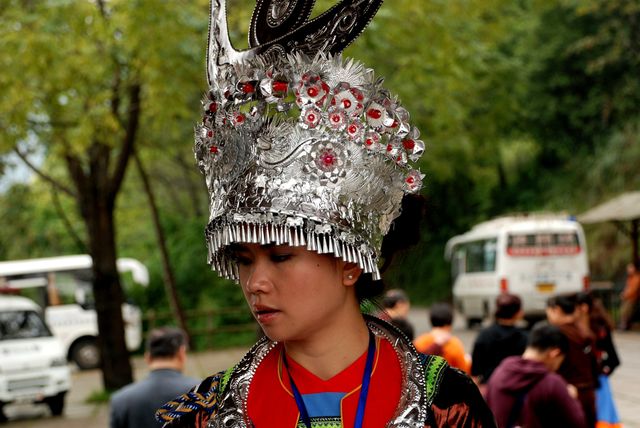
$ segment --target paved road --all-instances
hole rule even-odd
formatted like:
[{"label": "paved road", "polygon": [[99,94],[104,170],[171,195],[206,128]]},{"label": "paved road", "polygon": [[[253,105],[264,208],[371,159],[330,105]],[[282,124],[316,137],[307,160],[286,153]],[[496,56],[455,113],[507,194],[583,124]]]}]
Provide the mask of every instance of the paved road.
[{"label": "paved road", "polygon": [[[68,396],[64,415],[60,417],[51,417],[47,407],[43,405],[7,405],[6,412],[11,421],[4,426],[15,428],[91,428],[108,427],[108,406],[104,404],[87,404],[86,399],[91,393],[101,390],[101,377],[97,370],[83,372],[75,371],[73,375],[73,387]],[[614,339],[623,362],[612,377],[611,382],[621,418],[626,428],[640,428],[640,416],[638,412],[640,405],[640,332],[617,333]],[[204,377],[211,373],[225,369],[239,360],[246,350],[237,348],[223,351],[191,353],[186,373],[195,377]],[[456,331],[469,351],[477,332],[464,329],[462,320],[458,319],[455,325]],[[424,310],[414,310],[410,317],[418,333],[425,331],[428,327]],[[142,358],[133,358],[135,378],[142,378],[147,374]]]}]

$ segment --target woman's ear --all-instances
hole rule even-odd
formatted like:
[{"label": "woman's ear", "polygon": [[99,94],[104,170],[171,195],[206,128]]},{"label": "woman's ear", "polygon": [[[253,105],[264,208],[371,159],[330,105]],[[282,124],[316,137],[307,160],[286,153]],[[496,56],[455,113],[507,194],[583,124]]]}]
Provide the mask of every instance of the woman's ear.
[{"label": "woman's ear", "polygon": [[350,263],[345,263],[343,271],[343,285],[348,286],[353,286],[357,281],[359,277],[362,273],[362,269],[355,263],[349,262]]}]

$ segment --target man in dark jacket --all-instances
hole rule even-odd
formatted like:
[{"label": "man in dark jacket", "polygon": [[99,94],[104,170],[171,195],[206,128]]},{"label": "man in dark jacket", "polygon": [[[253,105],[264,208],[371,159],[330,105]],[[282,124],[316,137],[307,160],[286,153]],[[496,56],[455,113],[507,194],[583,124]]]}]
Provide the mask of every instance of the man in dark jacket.
[{"label": "man in dark jacket", "polygon": [[486,401],[493,412],[499,428],[519,426],[527,428],[585,428],[584,412],[576,398],[577,394],[576,389],[569,385],[555,372],[560,366],[569,348],[568,340],[558,327],[543,322],[536,324],[530,333],[527,347],[522,356],[508,357],[498,366],[489,380],[486,392]]},{"label": "man in dark jacket", "polygon": [[505,293],[496,297],[495,323],[479,332],[475,342],[472,353],[472,361],[471,374],[482,391],[488,380],[495,369],[504,359],[510,356],[521,356],[527,346],[527,334],[515,325],[523,316],[520,297],[512,294]]},{"label": "man in dark jacket", "polygon": [[145,355],[145,359],[151,371],[146,379],[126,386],[112,395],[111,400],[110,428],[144,428],[161,427],[160,423],[155,420],[155,413],[157,409],[168,401],[188,391],[200,382],[195,379],[182,375],[186,360],[186,337],[183,331],[178,328],[156,328],[149,333]]}]

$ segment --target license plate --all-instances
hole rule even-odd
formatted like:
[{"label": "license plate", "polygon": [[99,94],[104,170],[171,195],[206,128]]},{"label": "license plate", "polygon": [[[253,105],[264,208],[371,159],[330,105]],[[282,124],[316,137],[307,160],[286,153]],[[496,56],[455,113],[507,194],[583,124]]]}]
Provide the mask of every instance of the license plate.
[{"label": "license plate", "polygon": [[555,288],[555,284],[551,283],[539,283],[536,285],[539,292],[544,293],[551,293],[553,292]]},{"label": "license plate", "polygon": [[36,401],[42,400],[44,396],[40,393],[24,393],[17,395],[14,399],[14,403],[22,403],[20,404],[30,403]]}]

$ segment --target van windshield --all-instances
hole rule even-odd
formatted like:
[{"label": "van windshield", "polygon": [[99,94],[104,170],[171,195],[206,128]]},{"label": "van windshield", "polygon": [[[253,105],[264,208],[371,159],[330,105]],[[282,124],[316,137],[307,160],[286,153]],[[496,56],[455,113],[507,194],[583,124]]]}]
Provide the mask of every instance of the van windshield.
[{"label": "van windshield", "polygon": [[39,313],[32,311],[6,311],[0,313],[0,340],[7,340],[24,339],[42,337],[47,337],[52,335]]}]

